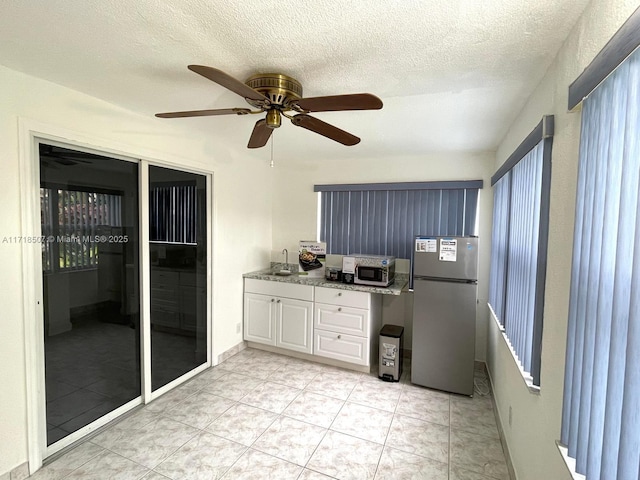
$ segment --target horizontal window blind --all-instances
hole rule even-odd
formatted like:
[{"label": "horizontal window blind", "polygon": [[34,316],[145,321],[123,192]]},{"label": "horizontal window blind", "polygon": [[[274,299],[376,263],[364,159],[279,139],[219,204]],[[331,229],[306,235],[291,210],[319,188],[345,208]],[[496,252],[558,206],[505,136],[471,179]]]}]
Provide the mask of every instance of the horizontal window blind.
[{"label": "horizontal window blind", "polygon": [[449,235],[454,236],[475,235],[478,197],[478,188],[430,189],[376,189],[366,190],[359,186],[357,190],[349,191],[321,191],[320,240],[327,242],[327,254],[345,254],[362,253],[395,256],[399,258],[411,258],[414,237],[421,234],[428,235]]},{"label": "horizontal window blind", "polygon": [[586,476],[588,480],[637,480],[640,476],[640,296],[640,188],[640,51],[636,51],[583,102],[579,167],[567,342],[561,440],[568,448],[568,455],[576,459],[576,471]]}]

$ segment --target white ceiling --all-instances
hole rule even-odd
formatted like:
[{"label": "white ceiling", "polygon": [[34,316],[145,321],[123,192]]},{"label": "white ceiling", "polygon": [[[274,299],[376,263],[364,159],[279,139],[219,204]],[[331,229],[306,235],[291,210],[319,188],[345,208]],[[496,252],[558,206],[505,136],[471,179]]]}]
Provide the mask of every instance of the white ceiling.
[{"label": "white ceiling", "polygon": [[[410,155],[444,151],[493,151],[545,72],[589,0],[384,0],[319,0],[304,2],[297,0],[99,0],[1,0],[0,5],[0,64],[63,85],[147,116],[167,111],[248,106],[242,98],[186,69],[188,63],[214,66],[241,80],[259,72],[274,71],[293,76],[303,84],[305,96],[368,92],[378,95],[385,103],[381,111],[329,112],[314,115],[362,138],[361,144],[348,148],[285,122],[275,133],[275,145],[281,155],[318,157]],[[229,142],[246,145],[256,116],[227,116],[186,119],[155,119],[159,122],[181,122],[202,133],[222,129]]]}]

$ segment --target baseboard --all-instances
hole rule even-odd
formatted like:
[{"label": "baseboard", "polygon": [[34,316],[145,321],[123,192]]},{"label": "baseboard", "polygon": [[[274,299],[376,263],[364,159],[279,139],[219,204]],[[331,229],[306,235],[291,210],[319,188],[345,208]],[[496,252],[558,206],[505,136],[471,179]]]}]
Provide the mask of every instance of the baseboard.
[{"label": "baseboard", "polygon": [[500,417],[496,402],[494,384],[489,370],[484,363],[486,373],[490,383],[492,394],[491,396],[493,409],[500,438],[509,474],[511,480],[518,480],[513,465],[508,445],[505,436],[501,417]]},{"label": "baseboard", "polygon": [[248,342],[248,346],[255,349],[271,352],[299,359],[354,371],[368,374],[377,371],[377,365],[365,366],[349,363],[344,361],[336,360],[325,357],[304,353],[257,343],[253,342]]},{"label": "baseboard", "polygon": [[21,480],[29,478],[29,466],[28,462],[24,462],[24,463],[15,468],[8,472],[0,475],[0,480]]},{"label": "baseboard", "polygon": [[247,342],[241,340],[241,342],[222,353],[217,357],[217,362],[214,364],[217,365],[223,362],[229,358],[235,355],[241,351],[247,348]]}]

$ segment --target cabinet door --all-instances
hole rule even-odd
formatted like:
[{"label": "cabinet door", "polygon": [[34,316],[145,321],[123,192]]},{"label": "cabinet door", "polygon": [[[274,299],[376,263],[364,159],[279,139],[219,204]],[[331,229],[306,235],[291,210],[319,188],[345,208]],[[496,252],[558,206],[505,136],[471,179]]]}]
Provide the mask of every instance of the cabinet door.
[{"label": "cabinet door", "polygon": [[244,340],[271,345],[275,345],[276,341],[275,330],[276,326],[275,317],[275,298],[271,296],[249,293],[245,293],[244,306]]},{"label": "cabinet door", "polygon": [[313,302],[297,300],[282,298],[276,300],[277,338],[276,346],[309,354],[312,353]]}]

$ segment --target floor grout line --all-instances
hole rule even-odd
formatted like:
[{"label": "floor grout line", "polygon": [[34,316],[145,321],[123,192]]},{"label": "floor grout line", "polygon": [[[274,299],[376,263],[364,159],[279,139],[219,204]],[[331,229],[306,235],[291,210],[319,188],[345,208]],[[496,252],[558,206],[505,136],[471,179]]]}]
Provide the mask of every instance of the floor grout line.
[{"label": "floor grout line", "polygon": [[[302,478],[306,470],[313,471],[327,475],[319,471],[307,467],[311,460],[318,451],[319,447],[326,438],[330,431],[356,439],[379,447],[380,453],[375,464],[369,464],[373,470],[373,477],[377,475],[381,468],[383,457],[387,449],[394,450],[426,459],[438,462],[433,458],[414,451],[407,451],[389,444],[389,441],[396,418],[405,416],[410,419],[417,420],[421,422],[425,421],[413,415],[408,416],[398,411],[402,402],[409,401],[412,399],[403,397],[405,392],[410,392],[413,387],[406,379],[397,383],[401,384],[398,390],[397,396],[393,402],[393,411],[384,409],[384,401],[374,405],[369,405],[363,400],[368,393],[367,387],[377,384],[365,374],[360,373],[354,377],[346,376],[354,384],[347,390],[346,399],[341,394],[339,398],[323,393],[320,382],[314,391],[307,388],[325,372],[328,379],[333,374],[342,373],[330,367],[319,371],[313,375],[310,375],[310,379],[300,389],[300,384],[294,386],[286,383],[277,377],[277,371],[286,374],[287,366],[286,359],[283,363],[279,363],[277,358],[271,354],[262,358],[261,353],[253,353],[250,355],[244,355],[245,358],[238,358],[237,361],[227,365],[230,369],[226,370],[224,362],[212,368],[218,369],[224,372],[220,377],[213,378],[208,382],[200,384],[194,391],[188,394],[174,405],[157,412],[149,410],[149,413],[160,418],[165,418],[198,430],[183,443],[172,450],[154,467],[150,469],[123,455],[98,445],[103,450],[92,457],[87,459],[74,470],[90,462],[98,456],[101,452],[108,451],[114,453],[135,463],[147,469],[146,475],[150,472],[155,471],[155,468],[173,456],[187,444],[204,432],[237,444],[242,446],[242,453],[235,458],[230,465],[226,466],[224,471],[217,472],[222,476],[226,475],[250,450],[260,451],[254,447],[275,422],[289,419],[306,424],[312,427],[324,429],[322,435],[312,450],[303,466],[281,457],[263,452],[264,454],[290,464],[294,464],[302,468],[297,478]],[[262,431],[258,436],[252,439],[251,443],[247,445],[218,434],[213,429],[209,429],[215,422],[227,413],[230,409],[235,408],[240,405],[244,405],[275,415],[272,421],[264,428],[260,427]],[[348,404],[360,407],[369,408],[389,415],[389,424],[385,430],[384,440],[380,443],[375,442],[361,436],[356,433],[344,433],[333,429],[341,415],[347,412]],[[223,411],[215,414],[211,421],[202,427],[194,427],[183,420],[174,420],[169,412],[178,408],[189,398],[201,392],[205,392],[233,403]],[[306,393],[329,398],[341,402],[340,407],[332,418],[327,427],[314,423],[311,417],[303,419],[291,416],[285,412],[298,400]],[[295,395],[291,399],[287,401],[283,408],[278,407],[278,411],[269,410],[263,406],[258,406],[247,404],[242,402],[252,391],[269,383],[284,387],[283,392],[292,389],[297,391]],[[237,398],[229,398],[214,392],[206,391],[219,380],[229,374],[240,375],[238,376],[249,378],[260,383]],[[447,470],[446,478],[451,478],[452,472],[452,438],[454,431],[459,431],[474,435],[484,436],[487,438],[493,438],[474,431],[470,431],[453,426],[454,406],[452,397],[447,394],[448,411],[449,421],[447,427],[448,440],[447,449]],[[250,365],[253,361],[265,366],[263,367],[258,377],[252,376]],[[273,365],[277,365],[266,378],[262,378],[265,371],[270,370],[272,359],[274,361]],[[362,398],[359,401],[356,397],[350,400],[351,396],[357,391]],[[442,424],[433,422],[427,422],[439,427],[443,426]],[[381,388],[381,395],[386,395],[386,390]],[[190,383],[187,382],[171,392],[178,390],[181,386],[186,386]],[[395,390],[391,390],[391,395],[396,396]],[[416,389],[415,392],[419,393],[421,389]],[[275,378],[268,378],[275,374]],[[410,374],[407,368],[406,375]],[[202,373],[211,371],[213,370],[206,370]],[[429,401],[427,396],[424,401]],[[359,386],[364,390],[358,390]],[[198,375],[192,378],[197,379]],[[150,420],[147,424],[155,420]],[[292,367],[294,371],[296,367]],[[383,404],[383,408],[379,407]]]}]

